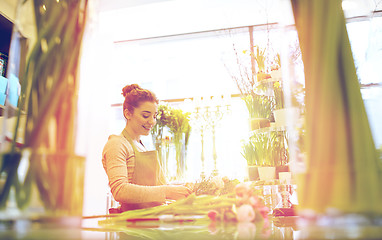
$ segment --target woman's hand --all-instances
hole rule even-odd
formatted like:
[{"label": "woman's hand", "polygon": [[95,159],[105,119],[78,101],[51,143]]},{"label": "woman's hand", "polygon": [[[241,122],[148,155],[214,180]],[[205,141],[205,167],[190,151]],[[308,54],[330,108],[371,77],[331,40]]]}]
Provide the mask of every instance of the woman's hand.
[{"label": "woman's hand", "polygon": [[165,191],[166,199],[178,200],[184,198],[186,198],[191,192],[192,191],[188,188],[184,186],[180,185],[166,185],[165,187]]}]

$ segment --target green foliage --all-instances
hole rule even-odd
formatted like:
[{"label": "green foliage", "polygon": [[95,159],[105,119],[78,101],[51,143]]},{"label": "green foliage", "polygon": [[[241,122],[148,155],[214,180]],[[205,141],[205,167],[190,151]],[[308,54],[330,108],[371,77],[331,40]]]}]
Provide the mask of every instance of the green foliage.
[{"label": "green foliage", "polygon": [[160,104],[158,107],[157,121],[154,127],[152,128],[151,133],[153,140],[153,142],[156,146],[162,142],[164,130],[171,120],[169,119],[171,118],[170,109],[168,105],[164,104]]},{"label": "green foliage", "polygon": [[270,118],[272,112],[274,107],[274,104],[273,97],[263,95],[259,95],[259,94],[254,93],[245,96],[244,99],[245,102],[251,118]]},{"label": "green foliage", "polygon": [[187,146],[191,130],[190,119],[190,113],[188,112],[184,113],[182,110],[173,108],[165,104],[159,104],[158,109],[157,122],[151,132],[154,142],[155,143],[163,140],[164,129],[167,128],[169,132],[173,134],[174,140],[176,139],[184,142],[185,146]]},{"label": "green foliage", "polygon": [[289,161],[289,155],[288,148],[286,131],[257,131],[250,137],[249,141],[253,147],[254,156],[256,165],[261,166],[279,166],[286,165]]},{"label": "green foliage", "polygon": [[258,165],[258,160],[256,156],[256,151],[255,153],[254,147],[252,144],[252,142],[248,140],[249,141],[243,141],[242,144],[242,148],[241,155],[246,159],[248,167],[249,166],[253,166]]},{"label": "green foliage", "polygon": [[157,122],[151,132],[154,143],[157,151],[159,152],[159,156],[163,165],[167,161],[168,153],[168,149],[164,149],[167,152],[164,160],[161,154],[162,152],[162,147],[164,142],[163,135],[165,130],[168,130],[172,135],[173,142],[175,146],[176,157],[177,167],[177,177],[179,181],[180,177],[181,179],[185,169],[185,162],[187,151],[188,142],[190,135],[191,130],[190,119],[190,113],[186,112],[185,114],[182,110],[173,108],[165,104],[160,104],[158,107],[158,111]]},{"label": "green foliage", "polygon": [[[20,0],[19,10],[28,21],[28,28],[35,30],[34,34],[27,39],[29,48],[27,55],[17,57],[21,62],[25,60],[25,68],[20,68],[20,76],[21,89],[19,105],[16,116],[16,122],[10,152],[3,154],[0,175],[6,175],[6,182],[0,193],[0,208],[4,207],[4,203],[7,199],[11,186],[15,186],[17,207],[22,209],[27,206],[31,197],[31,188],[34,182],[38,183],[38,178],[45,178],[40,185],[49,190],[44,192],[39,187],[39,192],[45,207],[49,204],[47,200],[54,199],[54,193],[60,191],[60,204],[71,198],[71,194],[66,194],[65,189],[53,187],[53,176],[63,176],[63,167],[66,163],[66,158],[59,161],[52,161],[60,170],[60,175],[50,171],[46,177],[36,173],[45,167],[35,159],[29,158],[29,166],[26,170],[26,176],[24,182],[19,181],[19,172],[20,152],[28,148],[34,151],[44,149],[48,152],[62,152],[70,155],[75,153],[75,140],[78,88],[79,79],[78,70],[82,44],[82,40],[86,24],[88,0],[68,1]],[[24,143],[21,150],[16,141],[21,128],[21,118],[26,112],[26,123],[24,137]],[[83,195],[76,195],[76,199],[82,199]],[[70,206],[63,206],[64,210],[69,210]],[[54,211],[62,210],[55,207]],[[23,29],[21,25],[16,29]],[[71,179],[69,175],[66,179]]]},{"label": "green foliage", "polygon": [[272,157],[273,146],[274,136],[272,132],[267,132],[259,131],[257,132],[251,136],[250,140],[254,148],[255,156],[257,160],[259,166],[274,166],[274,163]]}]

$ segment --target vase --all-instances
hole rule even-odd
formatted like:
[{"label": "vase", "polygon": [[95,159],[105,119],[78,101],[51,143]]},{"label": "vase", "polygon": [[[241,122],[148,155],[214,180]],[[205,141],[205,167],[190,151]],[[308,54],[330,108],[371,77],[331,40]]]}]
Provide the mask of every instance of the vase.
[{"label": "vase", "polygon": [[186,155],[185,146],[183,138],[184,133],[179,133],[181,134],[174,134],[175,157],[176,161],[176,181],[181,182],[183,181],[185,176],[184,175],[186,168]]},{"label": "vase", "polygon": [[78,69],[87,12],[88,0],[72,1],[67,0],[55,1],[29,0],[19,0],[17,4],[9,55],[9,66],[6,77],[22,87],[13,98],[7,97],[5,109],[6,126],[3,130],[11,130],[6,149],[2,145],[3,154],[0,178],[6,182],[1,190],[2,217],[6,218],[19,217],[31,219],[53,218],[76,217],[77,221],[69,221],[75,224],[82,214],[84,164],[85,158],[75,155],[77,106],[79,78]]},{"label": "vase", "polygon": [[1,176],[5,177],[6,180],[1,192],[1,207],[3,217],[10,219],[16,218],[37,219],[41,221],[45,219],[71,218],[72,224],[78,224],[82,215],[84,183],[85,161],[84,157],[79,156],[66,153],[48,153],[43,151],[35,152],[24,150],[22,154],[4,154],[2,160],[3,166],[7,166],[1,172]]}]

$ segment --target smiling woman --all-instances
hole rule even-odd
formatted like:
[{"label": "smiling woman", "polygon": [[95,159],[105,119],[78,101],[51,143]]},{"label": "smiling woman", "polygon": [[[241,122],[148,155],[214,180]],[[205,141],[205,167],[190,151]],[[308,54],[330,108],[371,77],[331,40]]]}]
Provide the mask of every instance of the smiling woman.
[{"label": "smiling woman", "polygon": [[103,166],[108,177],[110,189],[114,199],[121,204],[120,208],[116,209],[118,212],[161,205],[167,199],[177,200],[188,196],[190,192],[188,188],[180,185],[166,185],[165,180],[161,166],[158,160],[158,155],[156,151],[148,151],[142,143],[140,139],[141,135],[148,135],[156,122],[157,109],[158,100],[153,92],[140,87],[136,84],[124,86],[122,95],[126,98],[123,105],[123,113],[127,124],[120,135],[111,135],[103,149],[102,158]]}]

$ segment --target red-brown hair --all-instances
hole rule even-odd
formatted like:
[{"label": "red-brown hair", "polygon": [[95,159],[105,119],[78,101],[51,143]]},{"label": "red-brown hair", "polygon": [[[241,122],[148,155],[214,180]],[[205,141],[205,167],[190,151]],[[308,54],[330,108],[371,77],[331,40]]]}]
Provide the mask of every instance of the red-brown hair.
[{"label": "red-brown hair", "polygon": [[132,84],[130,85],[126,85],[122,90],[122,94],[125,98],[123,105],[123,110],[124,112],[126,108],[130,111],[129,112],[133,113],[134,109],[135,108],[139,107],[141,103],[147,101],[154,102],[158,104],[160,102],[159,101],[154,93],[146,89],[141,88],[138,84]]}]

